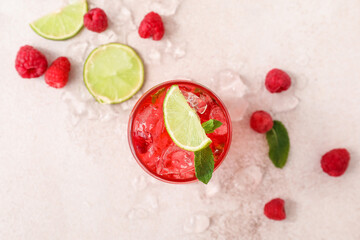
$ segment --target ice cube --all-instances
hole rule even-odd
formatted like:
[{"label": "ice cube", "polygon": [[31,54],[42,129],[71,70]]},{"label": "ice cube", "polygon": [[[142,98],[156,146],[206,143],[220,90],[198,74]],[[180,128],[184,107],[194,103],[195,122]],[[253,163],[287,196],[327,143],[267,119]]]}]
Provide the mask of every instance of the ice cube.
[{"label": "ice cube", "polygon": [[165,45],[164,52],[170,55],[176,60],[182,58],[186,55],[186,42],[178,42],[174,43],[169,40],[166,40]]},{"label": "ice cube", "polygon": [[125,25],[126,24],[130,21],[132,21],[132,15],[131,11],[127,8],[125,7],[121,7],[120,12],[119,10],[117,16],[116,21],[117,19],[116,23],[121,25]]},{"label": "ice cube", "polygon": [[249,105],[248,101],[244,98],[240,98],[242,99],[232,100],[227,100],[224,102],[227,109],[228,110],[232,121],[236,122],[237,121],[241,121],[243,118],[245,113],[249,106]]},{"label": "ice cube", "polygon": [[278,94],[274,94],[270,93],[264,88],[258,93],[257,93],[250,97],[252,103],[256,108],[275,113],[290,111],[296,108],[299,103],[299,99],[294,95],[293,91],[289,90]]},{"label": "ice cube", "polygon": [[196,110],[199,114],[203,114],[205,112],[207,108],[207,104],[203,98],[199,97],[196,95],[190,92],[184,91],[182,91],[183,94],[190,106]]},{"label": "ice cube", "polygon": [[259,167],[255,165],[251,165],[238,171],[234,176],[233,182],[235,187],[240,191],[254,191],[260,183],[262,181],[263,175],[263,170]]},{"label": "ice cube", "polygon": [[179,59],[184,57],[186,55],[185,44],[182,44],[182,45],[175,47],[175,48],[173,52],[173,56],[175,59]]},{"label": "ice cube", "polygon": [[162,56],[160,51],[155,48],[150,48],[147,52],[146,59],[144,60],[146,60],[148,64],[160,64],[161,62],[161,58]]},{"label": "ice cube", "polygon": [[141,191],[145,189],[147,185],[147,182],[144,176],[142,175],[135,177],[132,181],[132,185],[135,190],[137,191]]},{"label": "ice cube", "polygon": [[189,152],[178,147],[175,143],[171,143],[166,149],[163,149],[163,153],[157,165],[157,173],[160,175],[172,174],[176,174],[178,175],[188,173],[188,172],[193,170],[194,168],[193,161],[194,157],[194,153],[193,152]]},{"label": "ice cube", "polygon": [[231,70],[224,70],[219,72],[215,78],[216,83],[214,83],[218,85],[216,89],[213,89],[219,94],[222,99],[242,98],[248,92],[248,88],[243,82],[239,75],[235,72]]},{"label": "ice cube", "polygon": [[151,104],[149,104],[137,115],[136,122],[145,127],[143,128],[149,131],[149,132],[154,128],[161,117],[161,112],[158,108]]},{"label": "ice cube", "polygon": [[187,219],[184,225],[184,231],[188,233],[201,233],[208,229],[208,228],[210,224],[210,219],[204,214],[199,213],[191,216]]},{"label": "ice cube", "polygon": [[210,115],[210,119],[214,119],[219,121],[223,123],[219,128],[215,129],[214,134],[221,135],[225,135],[227,132],[227,127],[226,120],[225,116],[223,112],[219,106],[214,106],[211,110]]},{"label": "ice cube", "polygon": [[94,35],[92,39],[92,43],[96,43],[96,45],[100,45],[110,43],[117,42],[118,38],[117,32],[116,34],[113,30],[111,30],[109,29],[104,32],[103,33]]},{"label": "ice cube", "polygon": [[86,41],[77,41],[79,42],[75,42],[68,45],[65,51],[66,56],[72,56],[72,60],[73,59],[78,62],[83,62],[88,49],[89,49],[89,43]]},{"label": "ice cube", "polygon": [[221,99],[225,104],[229,112],[232,121],[240,121],[243,117],[248,107],[248,103],[244,97],[249,91],[248,87],[244,83],[240,77],[237,73],[231,70],[223,70],[218,73],[215,78],[210,81],[210,88],[217,94],[218,94]]},{"label": "ice cube", "polygon": [[157,12],[159,15],[166,16],[170,16],[175,14],[179,5],[181,1],[182,0],[153,0],[152,2],[151,0],[148,6],[148,10],[151,11]]}]

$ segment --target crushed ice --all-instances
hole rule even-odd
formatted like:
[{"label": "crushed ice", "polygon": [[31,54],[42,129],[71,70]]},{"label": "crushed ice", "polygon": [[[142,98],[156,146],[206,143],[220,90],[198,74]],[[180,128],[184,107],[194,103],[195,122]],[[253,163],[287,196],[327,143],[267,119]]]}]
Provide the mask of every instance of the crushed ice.
[{"label": "crushed ice", "polygon": [[199,213],[191,216],[186,219],[186,221],[184,225],[184,231],[188,233],[201,233],[207,230],[210,224],[210,219],[204,214]]},{"label": "crushed ice", "polygon": [[148,11],[153,11],[163,16],[170,16],[175,14],[178,8],[178,7],[182,0],[152,0],[154,1],[150,1],[147,7]]}]

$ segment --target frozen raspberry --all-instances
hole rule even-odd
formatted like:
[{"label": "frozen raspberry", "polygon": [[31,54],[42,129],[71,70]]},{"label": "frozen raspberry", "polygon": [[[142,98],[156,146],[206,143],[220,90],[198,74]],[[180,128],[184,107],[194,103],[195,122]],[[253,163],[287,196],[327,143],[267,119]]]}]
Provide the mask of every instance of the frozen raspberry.
[{"label": "frozen raspberry", "polygon": [[257,111],[253,113],[250,120],[250,125],[253,130],[259,133],[265,133],[272,129],[273,125],[273,121],[271,115],[268,113],[264,111]]},{"label": "frozen raspberry", "polygon": [[99,8],[94,8],[84,15],[84,26],[88,29],[95,32],[100,33],[106,30],[108,26],[108,21],[106,13],[101,9]]},{"label": "frozen raspberry", "polygon": [[265,85],[269,92],[274,93],[278,93],[286,90],[290,87],[291,83],[291,79],[289,75],[285,72],[279,69],[271,69],[273,70],[269,71],[266,77],[265,81]]},{"label": "frozen raspberry", "polygon": [[285,203],[283,199],[279,198],[275,198],[277,199],[274,199],[265,204],[264,209],[264,215],[273,220],[284,220],[286,217],[286,215],[284,207]]},{"label": "frozen raspberry", "polygon": [[45,82],[50,86],[56,88],[60,88],[64,87],[67,83],[68,81],[69,73],[71,66],[71,65],[69,61],[66,57],[59,57],[54,61],[46,72],[45,75]]},{"label": "frozen raspberry", "polygon": [[35,78],[39,77],[44,74],[48,66],[48,63],[46,57],[39,51],[31,46],[27,45],[21,47],[17,54],[15,63],[15,67],[17,71],[22,78]]},{"label": "frozen raspberry", "polygon": [[141,23],[139,27],[138,32],[141,38],[147,38],[152,37],[155,41],[161,40],[163,36],[165,31],[162,19],[161,19],[160,15],[154,12],[149,12],[144,18]]},{"label": "frozen raspberry", "polygon": [[322,156],[321,162],[321,166],[324,172],[331,176],[336,177],[341,176],[346,170],[348,166],[350,160],[350,156],[349,152],[345,149],[339,149],[341,148],[337,149],[334,149],[328,152]]}]

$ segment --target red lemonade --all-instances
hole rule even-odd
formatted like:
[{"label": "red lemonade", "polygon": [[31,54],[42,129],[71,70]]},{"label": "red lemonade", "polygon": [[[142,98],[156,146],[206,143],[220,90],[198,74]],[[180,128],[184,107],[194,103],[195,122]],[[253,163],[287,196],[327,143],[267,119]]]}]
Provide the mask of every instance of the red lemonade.
[{"label": "red lemonade", "polygon": [[224,105],[218,97],[212,92],[203,86],[190,81],[178,80],[165,82],[154,87],[144,94],[136,104],[130,116],[128,131],[129,142],[133,155],[144,170],[154,177],[163,181],[173,183],[183,183],[196,181],[194,162],[194,153],[180,148],[173,141],[168,134],[164,123],[163,108],[163,103],[167,90],[173,85],[178,85],[182,93],[190,106],[195,109],[200,119],[201,123],[214,119],[224,123],[212,133],[207,135],[212,141],[210,146],[214,155],[215,169],[219,166],[225,157],[228,151],[230,146],[232,130],[230,117]]}]

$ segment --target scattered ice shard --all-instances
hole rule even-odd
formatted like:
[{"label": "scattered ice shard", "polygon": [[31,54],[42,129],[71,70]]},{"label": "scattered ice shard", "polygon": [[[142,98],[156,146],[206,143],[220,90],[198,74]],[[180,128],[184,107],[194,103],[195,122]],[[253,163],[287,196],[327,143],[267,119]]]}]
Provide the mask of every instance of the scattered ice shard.
[{"label": "scattered ice shard", "polygon": [[176,59],[178,59],[182,58],[186,55],[186,51],[184,45],[180,46],[178,46],[174,49],[173,53],[173,57]]},{"label": "scattered ice shard", "polygon": [[221,188],[221,186],[219,182],[220,181],[218,181],[214,179],[212,179],[208,184],[205,189],[206,196],[208,197],[212,197],[216,195],[220,192]]},{"label": "scattered ice shard", "polygon": [[127,8],[125,7],[121,7],[120,12],[119,10],[117,16],[116,21],[117,19],[116,23],[122,26],[123,25],[125,25],[129,23],[130,22],[132,22],[132,15],[131,11]]},{"label": "scattered ice shard", "polygon": [[122,6],[120,10],[116,13],[116,15],[115,19],[113,23],[115,26],[116,31],[118,34],[118,40],[122,43],[127,43],[127,37],[130,32],[134,32],[137,28],[134,22],[132,12],[127,8],[123,6]]},{"label": "scattered ice shard", "polygon": [[277,93],[273,94],[269,92],[264,88],[261,91],[250,98],[252,103],[256,108],[275,113],[290,111],[296,108],[299,103],[299,99],[295,96],[292,90],[285,91],[280,93]]},{"label": "scattered ice shard", "polygon": [[186,221],[184,225],[184,231],[188,233],[201,233],[208,229],[208,228],[210,224],[210,220],[206,215],[202,214],[197,214],[189,217]]},{"label": "scattered ice shard", "polygon": [[142,203],[141,204],[141,205],[146,207],[146,208],[149,212],[153,212],[155,210],[159,208],[159,204],[158,199],[156,195],[145,195],[147,196],[143,197],[144,199]]},{"label": "scattered ice shard", "polygon": [[85,56],[89,47],[89,43],[86,41],[80,41],[76,42],[69,44],[65,51],[66,55],[68,56],[72,56],[72,60],[73,59],[78,62],[83,62],[86,56]]},{"label": "scattered ice shard", "polygon": [[170,55],[176,60],[177,60],[184,57],[186,54],[186,48],[187,46],[186,42],[181,42],[173,44],[170,40],[166,40],[165,47],[165,53],[166,53]]},{"label": "scattered ice shard", "polygon": [[254,191],[260,183],[262,181],[263,175],[263,170],[259,167],[255,165],[252,165],[245,168],[243,168],[236,173],[235,174],[233,180],[234,186],[240,191]]},{"label": "scattered ice shard", "polygon": [[118,38],[118,35],[112,30],[109,29],[103,32],[104,33],[93,35],[92,42],[97,44],[95,45],[100,45],[110,43],[117,42]]},{"label": "scattered ice shard", "polygon": [[152,48],[148,50],[146,59],[149,64],[160,64],[161,62],[161,52],[158,50],[154,48]]},{"label": "scattered ice shard", "polygon": [[210,87],[213,91],[219,95],[219,96],[224,102],[230,114],[232,121],[240,121],[243,117],[248,107],[248,102],[243,98],[248,92],[248,88],[243,82],[239,75],[235,72],[231,70],[223,70],[218,73],[215,78],[210,81]]},{"label": "scattered ice shard", "polygon": [[153,0],[152,2],[151,0],[148,6],[148,10],[151,11],[157,12],[159,15],[164,16],[170,16],[175,14],[181,1],[182,0]]}]

